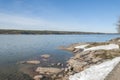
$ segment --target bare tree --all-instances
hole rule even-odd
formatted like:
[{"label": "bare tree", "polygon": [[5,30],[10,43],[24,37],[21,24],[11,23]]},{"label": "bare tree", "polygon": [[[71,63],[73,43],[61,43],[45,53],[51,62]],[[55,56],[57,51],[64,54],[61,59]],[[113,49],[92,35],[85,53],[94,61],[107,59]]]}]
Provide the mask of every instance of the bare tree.
[{"label": "bare tree", "polygon": [[119,20],[117,24],[117,32],[120,33],[120,18],[119,16]]}]

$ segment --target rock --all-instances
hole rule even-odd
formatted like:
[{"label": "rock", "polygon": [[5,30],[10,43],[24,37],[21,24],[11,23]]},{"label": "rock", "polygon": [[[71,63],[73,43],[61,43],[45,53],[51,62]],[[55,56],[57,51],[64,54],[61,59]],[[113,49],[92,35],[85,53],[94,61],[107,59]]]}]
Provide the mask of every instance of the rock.
[{"label": "rock", "polygon": [[56,77],[55,73],[53,76],[52,74],[52,79],[55,79]]},{"label": "rock", "polygon": [[57,63],[57,66],[60,66],[61,64],[62,63]]},{"label": "rock", "polygon": [[43,58],[49,58],[51,56],[48,54],[44,54],[40,56]]},{"label": "rock", "polygon": [[67,72],[70,70],[67,68],[65,68],[64,71]]},{"label": "rock", "polygon": [[51,63],[52,66],[56,65],[54,64],[56,63]]},{"label": "rock", "polygon": [[68,72],[67,74],[69,75],[73,75],[73,72]]},{"label": "rock", "polygon": [[109,40],[109,42],[120,42],[120,38],[117,38]]},{"label": "rock", "polygon": [[61,69],[63,72],[65,68],[61,68]]},{"label": "rock", "polygon": [[59,49],[71,51],[74,51],[76,46],[82,45],[87,43],[77,43],[75,44],[69,45],[68,47],[60,46]]},{"label": "rock", "polygon": [[78,72],[83,70],[83,66],[87,65],[89,63],[85,62],[81,62],[77,60],[71,59],[68,61],[68,63],[75,72]]},{"label": "rock", "polygon": [[63,75],[61,74],[59,74],[58,77],[63,77]]},{"label": "rock", "polygon": [[96,58],[93,58],[92,61],[93,63],[97,63],[99,61],[103,59],[99,57]]},{"label": "rock", "polygon": [[35,80],[39,80],[44,77],[41,75],[36,75],[36,77],[35,75],[33,79]]},{"label": "rock", "polygon": [[61,66],[64,66],[64,64],[61,64]]},{"label": "rock", "polygon": [[69,76],[67,75],[65,76],[60,80],[69,80]]},{"label": "rock", "polygon": [[44,58],[43,61],[48,61],[48,60]]},{"label": "rock", "polygon": [[36,72],[39,72],[41,74],[47,74],[45,73],[50,74],[56,74],[62,71],[62,70],[58,68],[48,67],[38,67],[36,70]]},{"label": "rock", "polygon": [[40,61],[36,60],[29,60],[31,61],[26,61],[26,63],[31,64],[40,64]]},{"label": "rock", "polygon": [[72,51],[75,53],[79,53],[85,50],[81,48],[76,48]]},{"label": "rock", "polygon": [[85,56],[90,54],[90,51],[85,51],[83,52],[82,52],[75,54],[76,55],[72,58],[77,59],[83,59]]},{"label": "rock", "polygon": [[73,71],[73,67],[70,66],[68,67],[69,71]]}]

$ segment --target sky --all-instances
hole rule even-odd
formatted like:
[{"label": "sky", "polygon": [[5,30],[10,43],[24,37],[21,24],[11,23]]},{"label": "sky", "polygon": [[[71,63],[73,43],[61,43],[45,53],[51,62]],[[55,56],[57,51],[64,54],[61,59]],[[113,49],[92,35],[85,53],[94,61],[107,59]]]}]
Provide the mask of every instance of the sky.
[{"label": "sky", "polygon": [[67,31],[75,31],[94,32],[98,32],[113,33],[117,32],[116,27],[116,25],[119,19],[120,15],[120,0],[0,0],[0,29],[11,29],[30,30],[48,30]]}]

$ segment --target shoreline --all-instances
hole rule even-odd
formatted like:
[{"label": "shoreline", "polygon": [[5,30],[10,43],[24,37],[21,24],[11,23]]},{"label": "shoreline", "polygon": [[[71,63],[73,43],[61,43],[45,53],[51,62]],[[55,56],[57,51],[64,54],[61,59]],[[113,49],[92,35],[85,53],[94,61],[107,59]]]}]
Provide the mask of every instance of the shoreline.
[{"label": "shoreline", "polygon": [[[51,66],[47,67],[37,66],[35,70],[33,71],[36,72],[36,75],[33,76],[33,79],[36,80],[45,80],[43,79],[50,80],[75,80],[73,79],[74,78],[70,79],[70,76],[73,76],[77,74],[78,73],[79,73],[83,72],[91,67],[97,65],[95,66],[99,65],[98,66],[105,62],[109,61],[113,61],[116,57],[120,56],[120,49],[119,51],[120,45],[120,38],[115,38],[117,39],[113,39],[105,42],[90,42],[78,43],[72,44],[66,47],[62,46],[58,49],[65,50],[69,51],[73,53],[73,56],[68,60],[67,61],[66,67],[64,68],[62,68],[62,64],[63,63],[52,64],[52,63],[50,64],[54,66]],[[29,62],[33,64],[34,64],[33,61],[26,61]],[[57,65],[61,66],[61,67],[55,67],[55,65]],[[39,64],[41,62],[35,61],[36,62]],[[111,72],[112,71],[112,68],[110,68],[111,70],[108,70]],[[111,64],[112,65],[116,66],[117,65]],[[106,74],[108,77],[109,72],[108,74]],[[84,79],[82,80],[86,80],[88,79]],[[97,79],[92,79],[95,80]],[[103,80],[105,79],[100,79]],[[49,56],[48,54],[47,56]]]}]

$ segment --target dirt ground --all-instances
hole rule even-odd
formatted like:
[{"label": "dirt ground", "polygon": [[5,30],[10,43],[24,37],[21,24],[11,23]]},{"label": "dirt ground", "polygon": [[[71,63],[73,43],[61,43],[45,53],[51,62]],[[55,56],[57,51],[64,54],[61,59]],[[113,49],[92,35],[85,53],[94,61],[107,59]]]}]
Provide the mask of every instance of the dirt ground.
[{"label": "dirt ground", "polygon": [[112,71],[106,78],[105,80],[120,80],[120,62]]}]

